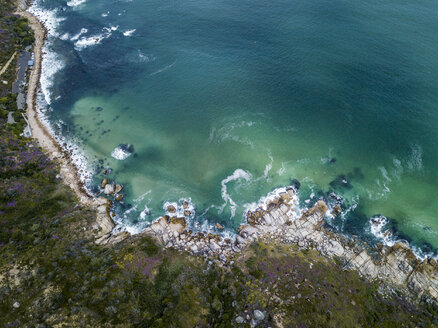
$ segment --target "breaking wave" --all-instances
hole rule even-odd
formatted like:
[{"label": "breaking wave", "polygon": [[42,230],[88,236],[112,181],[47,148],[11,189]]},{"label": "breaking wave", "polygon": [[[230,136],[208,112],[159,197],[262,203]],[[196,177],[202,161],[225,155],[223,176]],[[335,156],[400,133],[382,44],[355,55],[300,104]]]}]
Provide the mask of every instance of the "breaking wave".
[{"label": "breaking wave", "polygon": [[130,156],[131,156],[134,151],[134,149],[132,145],[128,144],[121,144],[118,146],[112,151],[111,156],[116,159],[122,161],[126,159]]},{"label": "breaking wave", "polygon": [[230,196],[227,191],[227,184],[232,181],[240,180],[242,179],[248,181],[252,178],[252,176],[249,172],[245,171],[242,169],[237,169],[233,172],[234,173],[221,181],[221,191],[222,199],[224,200],[224,204],[220,207],[219,212],[222,213],[225,207],[229,204],[231,213],[231,218],[235,216],[237,205]]},{"label": "breaking wave", "polygon": [[71,7],[75,7],[80,5],[86,2],[86,0],[71,0],[66,3],[67,5],[67,6]]},{"label": "breaking wave", "polygon": [[128,30],[124,32],[123,31],[123,35],[128,37],[133,35],[136,30],[137,29],[130,29],[132,30]]}]

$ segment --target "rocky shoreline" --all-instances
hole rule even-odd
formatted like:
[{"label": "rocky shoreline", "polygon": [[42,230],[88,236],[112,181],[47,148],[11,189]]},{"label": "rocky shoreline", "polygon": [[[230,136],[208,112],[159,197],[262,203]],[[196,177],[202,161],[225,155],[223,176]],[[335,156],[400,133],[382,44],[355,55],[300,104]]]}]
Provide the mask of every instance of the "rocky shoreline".
[{"label": "rocky shoreline", "polygon": [[[160,217],[138,235],[148,235],[165,247],[170,247],[212,260],[216,260],[223,265],[232,264],[235,256],[256,240],[271,243],[293,244],[303,249],[310,248],[329,258],[335,258],[342,263],[345,269],[356,270],[363,276],[371,280],[377,279],[396,289],[407,291],[410,296],[416,299],[427,299],[438,301],[438,263],[433,259],[420,260],[406,243],[399,242],[390,247],[379,244],[373,249],[365,244],[332,232],[324,227],[324,218],[329,209],[324,201],[320,200],[311,208],[298,216],[298,197],[294,187],[289,187],[265,204],[265,208],[260,208],[253,212],[248,212],[245,224],[240,225],[236,239],[224,238],[217,234],[188,230],[187,218],[167,215]],[[110,245],[128,239],[131,235],[125,231],[114,233],[115,225],[111,213],[112,201],[100,195],[93,203],[97,210],[96,223],[96,243],[100,245]],[[113,197],[115,202],[120,195],[122,186],[111,184],[106,178],[102,184],[105,195]],[[335,208],[334,214],[340,214]]]},{"label": "rocky shoreline", "polygon": [[[114,244],[130,237],[130,234],[126,231],[122,231],[118,233],[114,233],[115,224],[112,218],[116,216],[111,210],[111,206],[113,202],[117,202],[123,199],[123,195],[121,192],[123,188],[120,184],[114,184],[105,178],[102,182],[101,186],[103,190],[103,193],[106,197],[100,196],[95,199],[92,204],[96,210],[96,221],[95,230],[97,231],[96,236],[96,244],[101,245]],[[111,201],[108,197],[112,197]]]},{"label": "rocky shoreline", "polygon": [[[433,259],[419,260],[406,244],[400,242],[391,247],[380,245],[372,251],[367,245],[331,232],[324,227],[324,216],[329,209],[324,201],[320,200],[311,208],[300,216],[296,217],[294,213],[298,203],[296,192],[293,188],[288,188],[275,199],[270,202],[265,210],[261,209],[248,213],[247,223],[240,226],[235,240],[225,239],[218,235],[199,232],[195,233],[187,229],[187,221],[183,218],[164,216],[155,221],[141,233],[152,237],[166,247],[171,247],[182,250],[211,259],[216,259],[223,264],[231,264],[235,255],[242,251],[254,241],[276,242],[296,245],[300,248],[310,248],[319,251],[322,255],[339,260],[343,265],[345,269],[356,270],[365,277],[371,280],[375,279],[385,282],[388,286],[405,291],[414,299],[438,300],[438,263]],[[112,240],[121,239],[117,235]]]}]

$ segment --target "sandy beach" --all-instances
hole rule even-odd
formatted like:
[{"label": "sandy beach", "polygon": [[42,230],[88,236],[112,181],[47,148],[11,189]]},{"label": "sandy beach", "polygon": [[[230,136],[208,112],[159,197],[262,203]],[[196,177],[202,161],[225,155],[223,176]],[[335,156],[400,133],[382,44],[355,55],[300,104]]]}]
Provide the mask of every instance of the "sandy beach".
[{"label": "sandy beach", "polygon": [[36,108],[36,99],[37,91],[40,81],[42,58],[42,51],[46,35],[46,31],[43,25],[39,22],[37,18],[27,11],[23,4],[19,4],[17,12],[20,16],[26,17],[29,21],[29,25],[33,29],[35,37],[34,47],[35,63],[29,79],[28,91],[26,96],[27,112],[28,119],[33,138],[37,141],[40,146],[47,151],[52,160],[57,160],[60,164],[60,171],[63,181],[72,188],[77,195],[81,203],[85,205],[90,205],[94,199],[86,192],[79,178],[75,166],[69,162],[70,155],[63,150],[57,143],[40,120]]}]

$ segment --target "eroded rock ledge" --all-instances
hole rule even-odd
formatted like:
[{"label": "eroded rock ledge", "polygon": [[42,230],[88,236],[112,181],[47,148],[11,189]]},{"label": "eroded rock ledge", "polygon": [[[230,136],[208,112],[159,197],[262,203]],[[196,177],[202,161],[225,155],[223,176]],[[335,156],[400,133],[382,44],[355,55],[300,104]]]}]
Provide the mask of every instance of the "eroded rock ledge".
[{"label": "eroded rock ledge", "polygon": [[[194,233],[187,229],[187,221],[183,218],[164,216],[153,223],[141,233],[151,236],[165,246],[188,251],[194,254],[217,259],[223,263],[232,263],[233,257],[251,243],[256,240],[294,244],[301,248],[312,248],[318,250],[321,254],[331,258],[337,257],[347,269],[355,269],[368,279],[378,279],[385,282],[391,286],[401,288],[414,297],[438,300],[438,263],[433,259],[419,260],[408,246],[402,243],[398,243],[391,247],[382,246],[375,250],[376,256],[372,256],[369,248],[364,244],[355,242],[340,235],[331,232],[324,228],[324,215],[329,210],[324,201],[319,201],[307,212],[297,215],[297,210],[298,199],[293,188],[288,188],[263,208],[248,213],[246,224],[240,226],[235,240],[225,239],[216,234]],[[114,235],[105,240],[120,238]]]},{"label": "eroded rock ledge", "polygon": [[114,230],[115,225],[110,213],[111,200],[101,196],[94,200],[93,205],[96,209],[97,212],[96,217],[96,228],[97,232],[95,235],[96,240],[96,244],[103,245],[117,243],[131,236],[127,231],[122,231],[118,233],[114,233],[113,228]]}]

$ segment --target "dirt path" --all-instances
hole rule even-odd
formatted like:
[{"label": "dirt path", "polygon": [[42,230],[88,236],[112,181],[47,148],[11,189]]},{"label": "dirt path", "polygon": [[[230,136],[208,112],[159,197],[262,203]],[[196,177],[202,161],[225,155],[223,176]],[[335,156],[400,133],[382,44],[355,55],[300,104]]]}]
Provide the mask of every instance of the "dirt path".
[{"label": "dirt path", "polygon": [[11,57],[4,66],[4,67],[1,68],[0,72],[0,76],[4,74],[4,73],[8,68],[10,64],[13,60],[15,57],[17,53],[16,50]]}]

